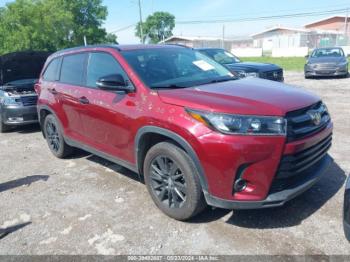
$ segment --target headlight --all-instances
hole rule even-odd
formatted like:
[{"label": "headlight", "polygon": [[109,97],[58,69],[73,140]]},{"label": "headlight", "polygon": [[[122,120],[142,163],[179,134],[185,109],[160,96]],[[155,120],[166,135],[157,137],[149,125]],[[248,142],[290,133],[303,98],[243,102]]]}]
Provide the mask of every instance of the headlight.
[{"label": "headlight", "polygon": [[344,62],[338,63],[337,66],[339,67],[343,67],[347,65],[349,63],[346,61]]},{"label": "headlight", "polygon": [[253,77],[259,77],[259,74],[256,72],[249,72],[241,71],[237,71],[237,73],[240,78]]},{"label": "headlight", "polygon": [[317,67],[317,64],[307,63],[309,64],[306,64],[307,67],[313,69]]},{"label": "headlight", "polygon": [[5,96],[3,99],[4,106],[5,105],[22,105],[22,103],[21,99],[17,97],[13,97]]},{"label": "headlight", "polygon": [[242,115],[225,114],[219,113],[206,112],[189,109],[186,111],[195,119],[201,122],[211,128],[225,134],[252,135],[272,135],[285,136],[287,128],[287,121],[282,117],[264,116]]}]

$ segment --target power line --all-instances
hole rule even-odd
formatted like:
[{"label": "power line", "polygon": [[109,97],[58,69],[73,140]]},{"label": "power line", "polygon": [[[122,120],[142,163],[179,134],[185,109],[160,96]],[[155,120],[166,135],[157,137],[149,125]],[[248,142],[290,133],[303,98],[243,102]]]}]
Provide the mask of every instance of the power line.
[{"label": "power line", "polygon": [[341,12],[345,12],[348,8],[343,8],[341,9],[337,9],[325,11],[309,12],[299,13],[295,13],[282,15],[264,16],[257,17],[237,18],[220,19],[212,20],[199,20],[181,21],[177,21],[176,24],[190,24],[219,23],[240,22],[244,22],[262,20],[268,20],[284,18],[293,18],[304,17],[317,16],[331,14],[337,14]]},{"label": "power line", "polygon": [[[340,9],[336,9],[324,11],[310,12],[295,13],[280,15],[262,16],[258,17],[232,18],[223,19],[203,20],[192,20],[184,21],[186,20],[181,21],[181,20],[176,22],[176,24],[201,24],[220,23],[241,22],[245,22],[261,20],[269,20],[285,18],[292,18],[309,17],[325,15],[338,14],[342,12],[346,12],[349,8],[342,8]],[[115,30],[112,30],[111,33],[115,33],[127,30],[138,25],[135,23]]]},{"label": "power line", "polygon": [[110,31],[110,33],[115,33],[127,30],[128,29],[136,26],[136,24],[132,24],[115,30]]},{"label": "power line", "polygon": [[[348,8],[349,6],[349,2],[344,3],[335,5],[326,5],[322,6],[318,5],[314,7],[308,7],[308,10],[317,10],[319,11],[330,8],[340,8],[340,7],[344,8]],[[295,8],[291,9],[284,9],[272,11],[265,13],[266,14],[272,13],[273,14],[277,12],[305,11],[305,8]],[[232,17],[232,14],[228,15],[210,16],[205,16],[205,18],[228,18]],[[250,12],[235,14],[236,15],[240,16],[256,14],[261,14],[261,11],[256,11],[258,12]],[[203,17],[204,16],[198,17],[191,16],[192,20],[194,18],[199,19]],[[189,19],[179,19],[185,21]]]}]

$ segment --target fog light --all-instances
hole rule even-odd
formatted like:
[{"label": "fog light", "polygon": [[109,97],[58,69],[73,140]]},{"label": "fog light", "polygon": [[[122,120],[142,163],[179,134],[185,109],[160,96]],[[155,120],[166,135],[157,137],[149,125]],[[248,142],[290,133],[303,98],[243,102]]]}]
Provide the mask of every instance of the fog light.
[{"label": "fog light", "polygon": [[23,117],[9,117],[8,120],[12,122],[22,122],[24,120]]},{"label": "fog light", "polygon": [[239,179],[235,182],[234,187],[234,191],[237,192],[241,192],[246,189],[247,185],[247,181],[243,179]]}]

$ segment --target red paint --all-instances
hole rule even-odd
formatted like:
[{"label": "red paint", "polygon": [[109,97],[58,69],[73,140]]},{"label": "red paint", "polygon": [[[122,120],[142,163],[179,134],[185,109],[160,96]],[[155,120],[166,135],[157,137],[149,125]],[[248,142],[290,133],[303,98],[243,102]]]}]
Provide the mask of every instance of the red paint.
[{"label": "red paint", "polygon": [[[118,94],[108,91],[68,85],[55,82],[46,82],[41,78],[36,86],[36,90],[39,94],[39,105],[47,105],[54,111],[63,126],[65,136],[104,152],[135,165],[135,137],[139,129],[147,125],[161,127],[177,134],[186,140],[191,146],[197,155],[203,168],[208,184],[209,193],[222,199],[247,201],[252,200],[263,200],[267,195],[281,158],[285,154],[291,154],[311,146],[320,141],[332,131],[332,124],[321,132],[308,138],[286,144],[286,138],[278,136],[244,136],[224,135],[211,130],[201,123],[193,119],[186,113],[185,108],[240,114],[284,116],[287,112],[308,106],[318,101],[319,98],[309,93],[277,82],[257,80],[239,80],[231,82],[212,84],[195,88],[156,91],[147,88],[115,48],[96,47],[87,48],[64,51],[49,58],[47,65],[52,58],[70,53],[94,51],[111,53],[127,73],[136,88],[135,93],[123,94]],[[243,177],[249,183],[247,189],[240,193],[232,194],[232,187],[236,172],[239,166],[246,163],[250,164]],[[126,46],[120,48],[130,50],[151,47],[143,46]],[[91,102],[87,105],[81,105],[78,100],[82,96]],[[57,91],[57,95],[51,94],[48,90],[53,88]]]}]

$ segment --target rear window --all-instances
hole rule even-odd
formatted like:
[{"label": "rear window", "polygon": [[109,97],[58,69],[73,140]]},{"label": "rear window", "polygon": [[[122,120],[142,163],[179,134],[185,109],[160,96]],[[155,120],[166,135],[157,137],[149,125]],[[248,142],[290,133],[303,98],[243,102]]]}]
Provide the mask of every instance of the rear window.
[{"label": "rear window", "polygon": [[47,81],[54,81],[58,80],[59,75],[59,71],[60,59],[56,58],[57,59],[52,60],[48,66],[47,67],[43,76],[43,79]]},{"label": "rear window", "polygon": [[85,52],[81,54],[69,55],[64,57],[63,60],[62,64],[60,81],[64,83],[75,85],[83,85],[84,83],[84,69],[86,56]]}]

